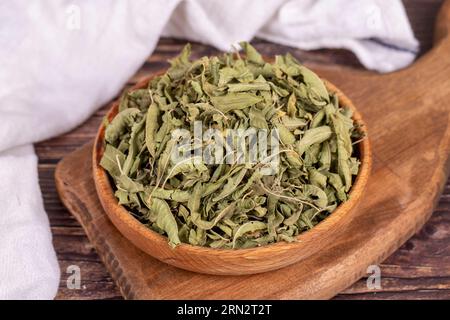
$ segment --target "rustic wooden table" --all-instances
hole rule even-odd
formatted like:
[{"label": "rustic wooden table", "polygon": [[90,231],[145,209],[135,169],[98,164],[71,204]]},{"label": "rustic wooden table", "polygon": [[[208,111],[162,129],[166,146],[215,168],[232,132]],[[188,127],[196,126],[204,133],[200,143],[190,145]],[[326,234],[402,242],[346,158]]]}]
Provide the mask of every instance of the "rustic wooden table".
[{"label": "rustic wooden table", "polygon": [[[49,216],[54,242],[62,273],[57,299],[120,299],[121,295],[79,224],[62,205],[56,192],[54,180],[54,172],[57,162],[64,156],[92,139],[106,111],[106,107],[102,107],[88,121],[69,133],[34,145],[39,158],[39,175],[45,207]],[[381,290],[367,290],[366,280],[362,279],[336,297],[336,299],[450,299],[450,180],[449,180],[433,215],[427,224],[411,239],[381,265]],[[421,44],[422,54],[431,47],[434,21],[442,0],[404,0],[405,5],[415,33]],[[362,68],[353,54],[342,50],[319,50],[312,52],[297,50],[257,40],[253,44],[267,56],[290,51],[303,61],[319,63],[333,63],[349,65],[356,68]],[[166,65],[166,60],[179,52],[185,42],[163,38],[159,43],[154,53],[131,80],[129,84],[133,84],[143,76]],[[65,272],[70,265],[77,265],[81,268],[82,284],[81,289],[67,289],[66,280],[69,274]],[[195,43],[194,50],[196,56],[208,55],[216,53],[215,49]]]}]

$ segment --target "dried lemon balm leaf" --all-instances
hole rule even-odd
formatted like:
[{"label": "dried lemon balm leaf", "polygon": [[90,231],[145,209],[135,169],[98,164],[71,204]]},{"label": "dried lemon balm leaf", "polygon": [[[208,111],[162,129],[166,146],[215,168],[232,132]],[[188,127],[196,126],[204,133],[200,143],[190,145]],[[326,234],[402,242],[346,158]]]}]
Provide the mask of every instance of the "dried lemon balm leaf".
[{"label": "dried lemon balm leaf", "polygon": [[183,242],[191,245],[227,249],[251,248],[270,244],[279,241],[293,242],[300,233],[312,228],[332,213],[338,205],[348,199],[354,177],[358,174],[360,162],[355,147],[363,137],[351,116],[351,111],[341,107],[337,95],[329,91],[319,76],[304,66],[291,55],[276,56],[273,63],[266,62],[258,51],[248,43],[241,42],[245,55],[228,53],[215,57],[190,58],[191,48],[188,44],[178,56],[171,60],[167,72],[150,80],[147,87],[126,92],[121,96],[119,112],[111,122],[105,122],[105,149],[100,165],[109,173],[118,202],[143,224],[154,231],[167,236],[169,244],[174,247]]}]

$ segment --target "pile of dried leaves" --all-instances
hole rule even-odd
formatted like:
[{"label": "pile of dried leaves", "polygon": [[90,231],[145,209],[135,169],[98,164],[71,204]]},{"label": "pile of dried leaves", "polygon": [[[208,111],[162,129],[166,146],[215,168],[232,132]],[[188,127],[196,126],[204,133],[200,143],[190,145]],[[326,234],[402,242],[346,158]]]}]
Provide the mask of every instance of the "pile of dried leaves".
[{"label": "pile of dried leaves", "polygon": [[[276,56],[274,63],[267,63],[251,45],[242,42],[245,57],[230,53],[219,57],[204,57],[194,61],[190,61],[190,45],[186,46],[179,56],[170,61],[171,66],[166,73],[151,80],[146,88],[124,93],[120,101],[119,114],[106,126],[105,137],[106,148],[100,164],[109,172],[113,182],[117,199],[138,219],[149,228],[167,236],[171,245],[175,246],[181,242],[215,248],[248,248],[280,241],[294,241],[298,234],[313,227],[327,216],[342,202],[347,200],[353,177],[358,173],[359,161],[352,147],[361,137],[350,110],[340,108],[337,95],[329,92],[318,76],[289,55]],[[262,175],[260,163],[208,164],[201,160],[173,163],[170,156],[177,142],[171,133],[176,129],[193,130],[193,121],[201,121],[204,131],[211,127],[220,130],[253,128],[270,130],[277,129],[280,141],[279,164],[274,175]]]}]

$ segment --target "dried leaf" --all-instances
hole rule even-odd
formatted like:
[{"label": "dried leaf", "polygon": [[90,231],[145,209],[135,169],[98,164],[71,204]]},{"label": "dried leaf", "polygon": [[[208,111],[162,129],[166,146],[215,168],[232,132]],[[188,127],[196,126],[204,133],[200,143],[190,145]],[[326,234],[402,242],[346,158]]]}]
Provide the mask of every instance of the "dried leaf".
[{"label": "dried leaf", "polygon": [[245,234],[268,229],[267,228],[267,225],[265,223],[258,221],[253,221],[245,223],[238,228],[236,230],[233,237],[233,249],[236,245],[236,240],[241,237]]},{"label": "dried leaf", "polygon": [[104,152],[101,159],[100,164],[105,170],[107,170],[112,177],[115,178],[119,177],[122,173],[123,164],[125,160],[125,155],[117,149],[111,145],[107,144]]},{"label": "dried leaf", "polygon": [[297,144],[297,151],[299,155],[302,155],[308,147],[314,144],[322,143],[323,142],[331,137],[332,133],[331,128],[328,126],[320,126],[322,127],[313,128],[306,131],[303,136]]},{"label": "dried leaf", "polygon": [[170,210],[170,208],[166,201],[154,197],[151,201],[151,205],[150,210],[157,214],[157,218],[156,223],[158,227],[165,231],[169,239],[169,244],[173,246],[180,244],[180,240],[178,234],[178,227],[175,219],[173,215]]},{"label": "dried leaf", "polygon": [[147,112],[146,119],[146,138],[145,136],[146,145],[148,149],[151,156],[155,157],[156,150],[156,146],[155,135],[159,126],[158,122],[159,112],[160,114],[159,109],[156,103],[152,103],[149,107]]},{"label": "dried leaf", "polygon": [[219,110],[224,113],[226,113],[233,110],[237,110],[244,109],[262,101],[262,98],[250,93],[229,93],[223,96],[211,97],[211,101],[215,108]]},{"label": "dried leaf", "polygon": [[117,114],[111,122],[106,128],[105,133],[105,140],[110,144],[114,145],[121,135],[132,126],[136,117],[140,114],[140,110],[136,108],[130,108],[124,110]]},{"label": "dried leaf", "polygon": [[259,65],[263,65],[266,63],[265,62],[261,55],[257,52],[255,48],[247,42],[240,42],[240,45],[243,49],[246,55],[246,57],[248,60],[249,61],[255,63]]}]

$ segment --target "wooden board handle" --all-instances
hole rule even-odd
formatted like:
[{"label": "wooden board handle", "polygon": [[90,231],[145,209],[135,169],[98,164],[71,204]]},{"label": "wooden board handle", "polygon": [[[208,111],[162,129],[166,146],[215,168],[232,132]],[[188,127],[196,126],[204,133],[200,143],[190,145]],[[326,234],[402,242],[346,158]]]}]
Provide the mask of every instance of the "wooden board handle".
[{"label": "wooden board handle", "polygon": [[[419,75],[429,78],[428,75],[436,74],[436,72],[442,73],[442,71],[450,67],[450,59],[448,58],[450,55],[450,0],[445,0],[441,6],[441,7],[436,18],[433,40],[433,48],[423,55],[418,58],[413,64],[406,68],[390,74],[386,77],[398,82]],[[442,87],[442,81],[439,80],[436,85]],[[432,87],[430,83],[429,87]]]},{"label": "wooden board handle", "polygon": [[448,39],[450,31],[450,0],[446,0],[442,5],[438,15],[437,18],[435,27],[434,38],[434,45],[436,46],[440,43],[447,39]]}]

